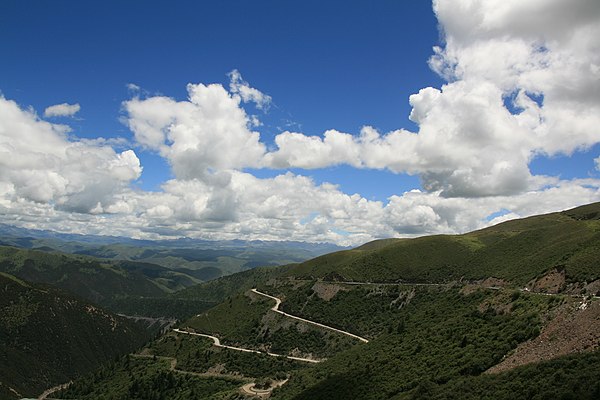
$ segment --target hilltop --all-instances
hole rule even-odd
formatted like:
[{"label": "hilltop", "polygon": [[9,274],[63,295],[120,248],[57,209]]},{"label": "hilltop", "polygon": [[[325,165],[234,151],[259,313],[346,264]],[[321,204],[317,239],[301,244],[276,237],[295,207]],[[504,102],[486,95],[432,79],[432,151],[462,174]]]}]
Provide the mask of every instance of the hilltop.
[{"label": "hilltop", "polygon": [[597,265],[600,255],[600,203],[595,203],[571,210],[509,221],[477,231],[460,235],[440,235],[408,239],[390,239],[369,243],[355,249],[332,253],[292,266],[282,273],[283,276],[334,281],[441,283],[459,280],[480,280],[493,277],[522,286],[554,269],[565,275],[565,284],[589,282],[600,279],[600,270]]}]

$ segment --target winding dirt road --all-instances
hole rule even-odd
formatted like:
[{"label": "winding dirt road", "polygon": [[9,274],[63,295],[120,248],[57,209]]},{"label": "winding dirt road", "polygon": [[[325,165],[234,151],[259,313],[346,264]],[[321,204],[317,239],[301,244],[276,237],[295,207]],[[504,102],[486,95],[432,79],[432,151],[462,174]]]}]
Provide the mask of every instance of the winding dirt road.
[{"label": "winding dirt road", "polygon": [[67,388],[71,385],[72,381],[70,381],[70,382],[55,386],[44,391],[38,398],[38,400],[43,400],[47,399],[50,395],[54,393],[62,390]]},{"label": "winding dirt road", "polygon": [[256,383],[250,383],[242,386],[241,391],[245,394],[251,395],[253,396],[257,396],[261,398],[268,398],[273,390],[274,389],[283,385],[289,380],[285,378],[285,380],[273,382],[268,389],[258,389],[255,387]]},{"label": "winding dirt road", "polygon": [[215,336],[187,331],[176,328],[172,330],[177,333],[204,337],[209,338],[213,341],[213,345],[216,347],[226,348],[232,350],[246,352],[250,353],[263,354],[275,357],[281,357],[293,360],[304,362],[315,363],[319,363],[321,360],[316,360],[304,358],[289,356],[273,353],[267,352],[263,352],[256,350],[225,345],[221,344],[219,338],[215,337]]},{"label": "winding dirt road", "polygon": [[323,328],[337,332],[351,337],[359,340],[365,343],[368,343],[368,340],[364,338],[346,331],[341,330],[333,327],[316,322],[299,317],[294,315],[289,314],[278,309],[281,303],[281,299],[278,298],[259,291],[254,288],[252,292],[269,298],[275,300],[276,304],[271,309],[271,310],[287,317],[291,318]]}]

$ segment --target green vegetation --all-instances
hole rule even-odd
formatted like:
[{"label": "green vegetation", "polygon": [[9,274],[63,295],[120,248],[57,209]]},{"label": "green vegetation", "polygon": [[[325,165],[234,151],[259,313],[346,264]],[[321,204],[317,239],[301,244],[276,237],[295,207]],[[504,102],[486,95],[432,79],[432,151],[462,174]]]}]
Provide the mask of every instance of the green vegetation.
[{"label": "green vegetation", "polygon": [[210,334],[224,339],[226,343],[242,343],[247,344],[252,341],[257,336],[261,319],[272,306],[272,301],[261,296],[255,295],[251,297],[244,295],[238,295],[228,299],[207,312],[192,318],[184,323],[184,326],[190,327],[199,332]]},{"label": "green vegetation", "polygon": [[172,275],[166,276],[165,289],[179,290],[186,286],[262,266],[274,266],[299,262],[340,249],[337,245],[321,243],[252,241],[208,241],[189,239],[165,240],[160,241],[138,240],[122,237],[71,235],[45,231],[31,230],[0,224],[0,245],[17,247],[48,252],[69,253],[75,255],[88,256],[103,260],[103,263],[111,263],[134,262],[141,265],[151,265],[163,267],[163,271],[171,271]]},{"label": "green vegetation", "polygon": [[368,281],[447,282],[463,278],[474,280],[492,277],[504,279],[518,285],[522,285],[554,268],[564,270],[569,281],[590,281],[600,278],[600,271],[597,267],[597,261],[600,257],[600,202],[561,213],[555,213],[506,222],[492,227],[462,235],[442,235],[400,240],[391,240],[369,244],[353,250],[338,252],[316,258],[290,268],[284,275],[310,279],[323,278],[327,280]]},{"label": "green vegetation", "polygon": [[262,354],[249,353],[214,347],[211,339],[190,335],[170,333],[151,343],[144,351],[149,354],[166,357],[172,357],[177,359],[177,368],[182,370],[203,373],[218,371],[220,374],[237,375],[253,378],[285,379],[289,371],[306,367],[305,363],[294,361],[284,358],[274,357]]},{"label": "green vegetation", "polygon": [[[385,399],[415,389],[425,376],[438,385],[465,376],[476,376],[495,364],[516,345],[538,334],[541,322],[539,314],[553,306],[554,302],[544,296],[520,296],[513,301],[509,294],[490,291],[478,291],[466,296],[455,289],[419,288],[410,302],[404,305],[395,317],[387,320],[390,330],[369,343],[353,347],[310,369],[299,371],[293,375],[288,383],[274,394],[275,399],[317,399],[340,398]],[[370,298],[363,298],[363,302],[379,302]]]},{"label": "green vegetation", "polygon": [[209,339],[183,334],[170,333],[152,342],[142,350],[143,355],[137,354],[127,356],[114,363],[106,365],[93,373],[77,380],[67,389],[56,396],[67,399],[204,399],[232,399],[243,398],[238,392],[239,387],[244,383],[255,381],[285,380],[290,372],[307,367],[305,363],[259,354],[242,352],[214,347]]},{"label": "green vegetation", "polygon": [[421,399],[444,400],[448,399],[475,400],[496,400],[529,399],[537,400],[548,399],[563,399],[594,400],[600,398],[600,351],[590,353],[576,354],[541,363],[528,365],[497,375],[487,374],[471,377],[464,377],[439,385],[426,379],[422,380],[412,392],[404,394],[395,398],[396,400],[411,399]]},{"label": "green vegetation", "polygon": [[258,286],[272,277],[288,270],[291,266],[284,266],[275,268],[257,268],[221,278],[208,282],[185,289],[173,295],[176,298],[202,300],[202,301],[218,303],[233,295],[242,293]]},{"label": "green vegetation", "polygon": [[139,270],[128,271],[117,266],[102,263],[95,259],[77,256],[5,247],[0,246],[0,271],[10,274],[31,282],[51,284],[59,288],[69,291],[95,303],[100,303],[117,297],[130,295],[143,296],[162,296],[165,292],[150,280]]},{"label": "green vegetation", "polygon": [[[293,322],[291,326],[286,326],[270,330],[266,329],[261,339],[270,346],[270,351],[279,354],[291,355],[295,352],[305,355],[310,355],[317,358],[324,358],[331,357],[343,350],[347,349],[358,343],[358,341],[347,336],[300,322]],[[280,319],[285,319],[286,317],[279,316]]]},{"label": "green vegetation", "polygon": [[[0,271],[20,273],[19,278],[0,274],[0,283],[18,292],[0,305],[0,397],[8,391],[7,383],[18,382],[20,391],[29,382],[65,382],[67,373],[49,378],[51,365],[34,358],[13,340],[32,330],[38,337],[43,330],[33,323],[57,310],[27,293],[41,290],[28,284],[25,271],[59,285],[66,281],[75,282],[89,291],[107,275],[120,277],[100,293],[106,303],[129,314],[192,317],[180,326],[219,337],[224,344],[281,354],[327,359],[314,365],[276,357],[215,347],[208,338],[171,332],[150,343],[138,354],[127,357],[75,382],[60,398],[140,399],[183,398],[236,399],[242,382],[256,382],[260,385],[290,377],[287,383],[273,392],[272,399],[418,399],[599,398],[600,352],[573,355],[496,374],[485,373],[520,344],[539,335],[543,324],[566,312],[595,312],[596,308],[574,311],[568,294],[582,289],[583,284],[600,278],[600,202],[568,211],[512,221],[464,235],[379,240],[352,250],[334,253],[302,263],[273,268],[257,268],[166,294],[186,284],[152,266],[128,261],[121,266],[84,257],[61,259],[65,255],[0,248]],[[104,349],[105,344],[94,344],[103,328],[95,327],[93,333],[84,333],[96,323],[75,321],[74,329],[83,331],[60,342],[40,351],[60,367],[68,364],[57,353],[67,342]],[[249,291],[252,287],[283,299],[281,310],[369,338],[366,344],[339,333],[281,315],[270,310],[275,301]],[[547,278],[551,285],[564,286],[564,296],[545,296],[516,290],[554,269],[565,274],[566,286],[560,273]],[[125,285],[118,284],[141,276],[159,293],[123,296]],[[502,287],[486,288],[475,281],[492,277],[504,280]],[[26,383],[17,379],[32,365],[41,371]],[[54,319],[46,325],[71,326]],[[82,358],[94,357],[84,348]],[[145,252],[144,257],[154,257],[159,253]],[[125,329],[116,329],[114,334],[125,334]],[[54,329],[43,336],[54,337]],[[40,254],[49,254],[48,263]]]},{"label": "green vegetation", "polygon": [[179,373],[170,369],[170,361],[166,359],[138,358],[127,356],[117,362],[106,366],[100,369],[93,374],[75,382],[67,389],[60,392],[57,396],[64,399],[99,400],[118,399],[163,400],[206,399],[221,400],[238,398],[237,390],[242,384],[241,380],[229,378],[201,376],[191,374]]},{"label": "green vegetation", "polygon": [[182,273],[151,264],[126,261],[112,262],[103,261],[90,257],[30,250],[0,246],[0,273],[5,272],[33,282],[50,284],[78,295],[94,303],[99,304],[115,312],[123,314],[186,319],[217,304],[217,301],[205,301],[183,296],[178,299],[172,292],[196,284],[199,280]]},{"label": "green vegetation", "polygon": [[142,328],[68,294],[49,287],[24,282],[20,279],[0,274],[0,377],[1,387],[7,386],[26,396],[38,395],[46,388],[65,382],[81,374],[89,372],[96,368],[102,363],[135,349],[148,339],[148,335]]},{"label": "green vegetation", "polygon": [[202,300],[179,298],[172,296],[164,297],[125,297],[119,298],[106,302],[106,307],[112,310],[115,310],[122,314],[134,316],[134,315],[150,317],[163,317],[174,318],[180,320],[185,320],[199,313],[201,313],[215,306],[218,303],[212,302],[206,302]]},{"label": "green vegetation", "polygon": [[270,287],[266,286],[266,293],[275,293],[279,296],[283,296],[285,300],[280,307],[285,312],[329,325],[362,336],[373,338],[391,330],[390,321],[397,320],[401,315],[403,305],[411,301],[416,292],[416,288],[409,286],[383,286],[377,285],[355,286],[345,286],[346,290],[341,290],[331,299],[326,301],[319,297],[312,289],[314,282],[309,281],[301,285],[283,285]]},{"label": "green vegetation", "polygon": [[210,310],[185,322],[182,326],[191,328],[199,332],[206,333],[217,336],[226,344],[240,345],[249,348],[262,350],[284,355],[309,355],[319,358],[329,357],[356,344],[356,340],[340,334],[283,316],[269,310],[274,304],[273,300],[250,292],[229,298],[222,303]]}]

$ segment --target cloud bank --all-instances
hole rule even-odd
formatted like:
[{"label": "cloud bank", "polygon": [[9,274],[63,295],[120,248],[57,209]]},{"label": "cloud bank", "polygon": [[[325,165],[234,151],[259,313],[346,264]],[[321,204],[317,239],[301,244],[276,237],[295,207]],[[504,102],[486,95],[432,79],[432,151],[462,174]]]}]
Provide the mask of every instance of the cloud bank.
[{"label": "cloud bank", "polygon": [[[67,138],[67,126],[48,123],[9,100],[0,99],[0,213],[3,221],[38,228],[153,238],[175,236],[227,239],[233,238],[320,241],[354,244],[381,237],[463,232],[512,218],[553,211],[600,200],[600,180],[590,178],[569,180],[532,174],[529,165],[536,156],[570,155],[600,142],[600,41],[600,7],[596,0],[530,2],[508,1],[458,1],[440,0],[433,3],[445,44],[435,48],[428,65],[448,82],[440,88],[427,87],[410,96],[411,120],[419,126],[416,132],[401,129],[385,133],[365,125],[358,134],[329,130],[318,136],[286,131],[277,135],[272,146],[261,141],[258,118],[245,112],[245,104],[249,103],[266,112],[273,99],[245,82],[238,70],[231,71],[229,87],[218,84],[188,84],[188,98],[180,101],[164,96],[135,97],[123,103],[124,119],[141,151],[153,151],[168,161],[174,176],[159,192],[144,192],[130,185],[141,175],[141,166],[133,149],[118,153],[102,141],[78,141]],[[420,176],[423,189],[391,196],[386,203],[344,193],[332,183],[317,184],[308,177],[284,171],[289,168],[315,169],[344,164],[357,168],[381,169]],[[280,176],[262,180],[245,171],[246,167],[283,170]]]}]

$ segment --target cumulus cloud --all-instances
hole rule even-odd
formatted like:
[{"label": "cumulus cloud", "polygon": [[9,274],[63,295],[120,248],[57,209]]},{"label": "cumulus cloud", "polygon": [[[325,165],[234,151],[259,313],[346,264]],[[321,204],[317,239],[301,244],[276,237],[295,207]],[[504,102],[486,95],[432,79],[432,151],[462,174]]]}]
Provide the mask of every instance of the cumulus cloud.
[{"label": "cumulus cloud", "polygon": [[[508,219],[564,209],[600,199],[600,182],[596,180],[574,181],[562,181],[553,187],[512,196],[494,196],[471,198],[447,198],[435,193],[414,191],[390,197],[388,204],[368,200],[358,195],[347,195],[331,184],[316,185],[310,178],[288,173],[273,178],[259,179],[248,173],[233,170],[230,183],[226,188],[215,188],[198,180],[173,180],[165,183],[161,192],[122,191],[117,197],[121,198],[107,207],[114,213],[72,213],[45,203],[23,199],[17,202],[4,197],[0,198],[0,215],[2,221],[28,227],[72,232],[114,235],[153,239],[184,236],[208,239],[240,239],[326,241],[347,245],[356,245],[380,237],[408,237],[429,234],[453,234],[481,228]],[[216,189],[218,195],[230,198],[227,202],[212,201]],[[509,214],[491,218],[501,210],[512,210]]]},{"label": "cumulus cloud", "polygon": [[53,105],[46,108],[44,112],[44,117],[73,117],[76,113],[80,111],[80,106],[78,103],[74,104],[63,103],[61,104]]},{"label": "cumulus cloud", "polygon": [[[145,192],[129,186],[142,173],[139,161],[132,149],[117,153],[104,141],[74,141],[66,136],[69,127],[47,123],[10,100],[0,99],[0,221],[27,227],[72,232],[150,238],[189,236],[207,239],[254,239],[326,241],[353,246],[378,237],[409,236],[442,233],[457,233],[479,228],[504,219],[567,208],[600,198],[600,182],[592,179],[577,181],[551,181],[543,189],[511,195],[476,197],[443,197],[440,190],[427,192],[415,191],[392,196],[387,203],[369,200],[357,194],[347,195],[330,183],[316,184],[311,178],[287,172],[273,178],[261,179],[239,169],[233,160],[223,164],[203,162],[208,169],[198,176],[187,172],[163,184],[161,192]],[[148,145],[168,156],[177,156],[178,140],[190,140],[186,135],[171,134],[172,126],[161,122],[154,127],[164,136],[154,144],[149,140]],[[188,121],[176,112],[179,108],[192,112],[193,121],[198,121],[197,110],[205,105],[201,100],[189,100],[187,106],[165,98],[153,98],[147,105],[159,100],[172,107],[175,118],[153,115],[157,120]],[[377,154],[382,141],[394,141],[395,134],[383,139],[371,128],[364,128],[359,141]],[[332,130],[327,136],[332,153],[344,148],[344,135]],[[226,103],[233,99],[219,90],[214,98]],[[509,214],[490,219],[499,210],[510,210]],[[257,160],[268,156],[261,147]],[[251,132],[242,130],[243,138],[253,137]],[[377,157],[383,160],[394,156],[386,153]],[[143,101],[135,99],[129,106],[138,106]],[[243,113],[236,126],[244,127]],[[222,115],[237,115],[231,110]],[[397,135],[413,134],[398,131]],[[200,86],[201,90],[209,90],[207,86]]]},{"label": "cumulus cloud", "polygon": [[67,138],[68,127],[49,123],[40,119],[32,112],[22,109],[14,102],[0,97],[0,181],[4,187],[3,195],[5,200],[15,202],[28,201],[36,203],[47,203],[58,209],[81,212],[100,212],[113,203],[113,196],[140,176],[141,168],[138,158],[131,149],[117,154],[111,147],[88,141],[74,141]]},{"label": "cumulus cloud", "polygon": [[[383,134],[371,127],[364,127],[358,135],[328,129],[322,136],[309,136],[299,132],[284,131],[275,137],[276,150],[267,152],[258,134],[248,129],[256,125],[239,103],[253,100],[259,106],[270,103],[270,98],[245,82],[237,70],[231,71],[229,93],[220,85],[189,85],[189,101],[178,102],[162,97],[127,101],[128,121],[139,142],[158,150],[170,160],[178,177],[201,177],[209,169],[257,167],[310,169],[345,164],[358,168],[387,169],[394,172],[421,176],[425,190],[447,197],[472,197],[511,195],[539,189],[553,180],[548,177],[532,176],[528,165],[534,157],[568,154],[600,142],[600,45],[593,38],[600,36],[600,7],[592,0],[567,5],[563,2],[468,1],[460,2],[440,0],[434,2],[434,9],[444,35],[445,47],[437,47],[429,62],[433,69],[449,81],[440,88],[426,87],[408,98],[412,108],[410,119],[420,127],[416,133],[401,129]],[[536,16],[531,26],[524,22],[523,15]]]},{"label": "cumulus cloud", "polygon": [[[245,112],[241,103],[252,101],[262,108],[272,100],[243,80],[238,70],[231,71],[229,90],[220,85],[188,85],[188,100],[178,102],[163,96],[125,102],[128,124],[141,144],[161,153],[172,164],[176,179],[163,186],[170,200],[183,203],[166,209],[151,207],[152,214],[169,216],[184,221],[208,222],[202,232],[212,227],[235,233],[296,237],[309,228],[312,236],[347,241],[386,236],[460,232],[509,218],[565,208],[598,198],[597,182],[563,181],[556,177],[532,175],[528,164],[538,155],[570,154],[600,141],[599,62],[595,32],[600,24],[599,8],[589,1],[567,6],[558,2],[496,2],[468,1],[455,3],[442,0],[433,2],[446,45],[435,48],[428,65],[448,81],[440,88],[426,87],[408,98],[412,108],[410,119],[420,127],[416,133],[401,129],[383,134],[366,125],[357,136],[332,129],[317,137],[286,130],[275,137],[275,150],[269,152],[252,127],[259,126]],[[333,185],[316,185],[305,177],[286,174],[271,180],[258,179],[240,171],[247,167],[283,169],[294,168],[314,169],[340,164],[419,175],[425,192],[411,192],[390,198],[388,204],[369,201],[361,197],[344,195]],[[499,217],[489,217],[501,209],[511,210]],[[531,26],[522,15],[536,16]]]},{"label": "cumulus cloud", "polygon": [[411,112],[410,119],[419,125],[419,131],[414,133],[402,130],[381,134],[367,127],[358,136],[329,130],[321,137],[286,131],[276,137],[277,151],[267,155],[267,163],[275,167],[319,168],[331,165],[346,164],[361,168],[385,168],[395,172],[421,175],[425,189],[433,192],[440,190],[443,196],[468,197],[516,194],[542,187],[546,180],[532,177],[528,167],[529,162],[538,155],[572,154],[576,150],[585,149],[600,141],[600,44],[595,38],[600,36],[600,6],[593,0],[579,2],[459,1],[434,1],[434,9],[444,35],[445,47],[437,47],[429,62],[430,66],[449,82],[439,89],[428,87],[410,96]]},{"label": "cumulus cloud", "polygon": [[123,103],[127,116],[126,122],[139,144],[156,151],[170,162],[176,177],[183,179],[214,179],[218,182],[226,178],[212,176],[211,171],[260,166],[265,150],[265,145],[260,142],[260,133],[249,130],[253,123],[240,104],[240,97],[231,94],[219,84],[188,84],[188,99],[179,102],[167,97],[159,96],[143,99],[135,98]]}]

